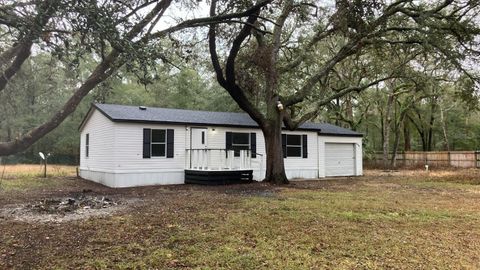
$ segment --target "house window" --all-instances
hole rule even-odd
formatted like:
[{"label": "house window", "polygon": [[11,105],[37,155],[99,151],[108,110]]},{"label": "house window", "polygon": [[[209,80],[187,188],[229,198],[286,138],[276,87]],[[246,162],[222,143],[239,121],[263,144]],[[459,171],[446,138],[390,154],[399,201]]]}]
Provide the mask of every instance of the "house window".
[{"label": "house window", "polygon": [[89,157],[89,133],[87,133],[85,139],[85,156],[88,157]]},{"label": "house window", "polygon": [[250,150],[249,152],[252,158],[256,158],[256,132],[249,133],[233,132],[226,132],[226,150],[234,150],[234,156],[240,156],[240,150]]},{"label": "house window", "polygon": [[159,157],[174,158],[174,129],[155,129],[143,128],[143,148],[142,150],[143,154],[143,158]]},{"label": "house window", "polygon": [[295,135],[287,134],[286,137],[286,157],[301,157],[303,156],[302,151],[303,147],[302,142],[302,136],[300,135]]},{"label": "house window", "polygon": [[236,157],[240,156],[240,150],[249,150],[250,148],[250,133],[238,133],[232,132],[232,145],[231,149],[235,151],[234,154]]},{"label": "house window", "polygon": [[151,132],[151,156],[154,157],[154,156],[165,157],[166,155],[166,130],[162,129],[152,129]]}]

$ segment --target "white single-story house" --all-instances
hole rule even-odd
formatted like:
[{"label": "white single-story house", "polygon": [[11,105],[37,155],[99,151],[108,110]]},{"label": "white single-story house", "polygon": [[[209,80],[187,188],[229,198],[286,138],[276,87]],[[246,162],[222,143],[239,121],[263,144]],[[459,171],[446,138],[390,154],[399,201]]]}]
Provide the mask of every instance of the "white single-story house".
[{"label": "white single-story house", "polygon": [[[112,187],[125,187],[153,185],[195,183],[209,178],[218,181],[236,179],[263,180],[265,173],[265,144],[263,135],[257,124],[248,114],[240,113],[215,112],[105,104],[93,104],[79,128],[81,136],[80,145],[80,165],[79,172],[81,177]],[[282,137],[286,173],[289,178],[314,179],[333,176],[362,176],[362,134],[330,124],[314,123],[304,123],[295,131],[283,130]]]}]

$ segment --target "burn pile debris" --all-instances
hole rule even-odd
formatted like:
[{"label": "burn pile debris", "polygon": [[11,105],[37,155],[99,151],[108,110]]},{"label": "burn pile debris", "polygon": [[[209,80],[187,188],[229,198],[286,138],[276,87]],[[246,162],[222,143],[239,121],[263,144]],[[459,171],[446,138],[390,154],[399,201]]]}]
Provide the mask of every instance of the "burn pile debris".
[{"label": "burn pile debris", "polygon": [[102,196],[92,196],[81,194],[80,195],[66,198],[45,199],[36,203],[27,206],[33,211],[44,214],[58,214],[62,215],[79,211],[87,210],[92,209],[101,209],[106,208],[117,205],[119,203],[114,201],[109,198]]}]

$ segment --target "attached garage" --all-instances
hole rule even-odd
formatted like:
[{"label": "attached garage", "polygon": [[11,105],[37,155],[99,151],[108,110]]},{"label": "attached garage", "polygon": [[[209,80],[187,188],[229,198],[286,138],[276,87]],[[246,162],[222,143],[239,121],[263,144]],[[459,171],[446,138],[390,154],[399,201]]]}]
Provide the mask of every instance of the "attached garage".
[{"label": "attached garage", "polygon": [[325,155],[326,159],[325,164],[325,176],[350,176],[355,175],[355,163],[356,158],[355,153],[355,144],[351,143],[325,143]]},{"label": "attached garage", "polygon": [[[318,167],[319,177],[350,176],[359,176],[363,174],[362,153],[362,134],[351,131],[339,135],[339,133],[333,134],[333,132],[325,134],[319,133],[318,140]],[[324,129],[325,133],[329,131]],[[335,128],[333,125],[332,130]]]}]

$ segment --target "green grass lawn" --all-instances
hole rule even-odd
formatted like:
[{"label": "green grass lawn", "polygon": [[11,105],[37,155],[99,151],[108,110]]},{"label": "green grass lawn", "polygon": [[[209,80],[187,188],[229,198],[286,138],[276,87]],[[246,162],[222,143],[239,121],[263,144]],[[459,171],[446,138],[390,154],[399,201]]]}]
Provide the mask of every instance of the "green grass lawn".
[{"label": "green grass lawn", "polygon": [[[29,268],[142,269],[378,269],[480,269],[480,186],[472,184],[471,177],[458,172],[458,176],[430,175],[369,176],[348,180],[298,182],[281,188],[259,184],[216,187],[181,186],[110,190],[92,184],[93,191],[117,198],[138,198],[139,202],[122,211],[109,216],[61,223],[31,223],[0,219],[0,253],[6,254],[5,267]],[[465,184],[461,180],[462,176],[469,179]],[[82,189],[87,184],[81,181]]]}]

